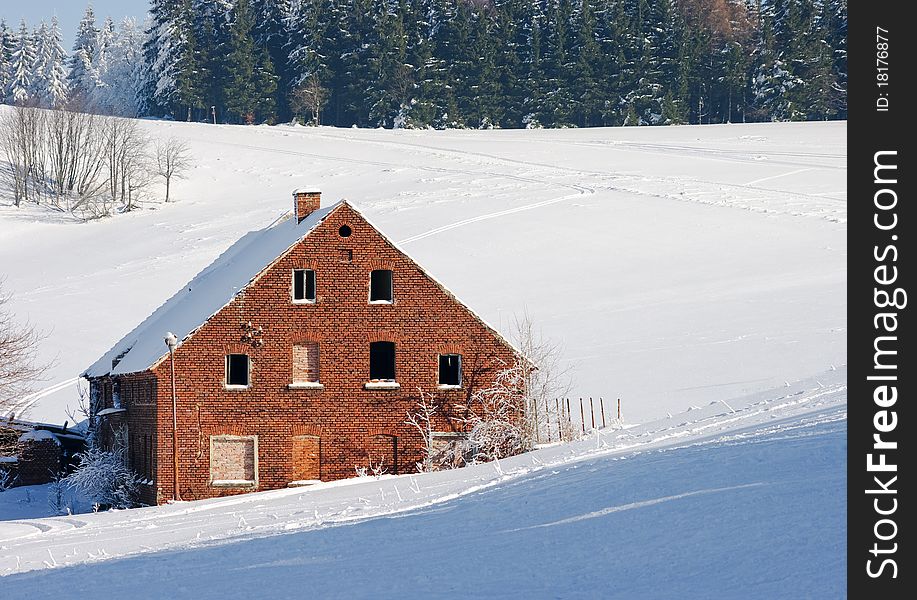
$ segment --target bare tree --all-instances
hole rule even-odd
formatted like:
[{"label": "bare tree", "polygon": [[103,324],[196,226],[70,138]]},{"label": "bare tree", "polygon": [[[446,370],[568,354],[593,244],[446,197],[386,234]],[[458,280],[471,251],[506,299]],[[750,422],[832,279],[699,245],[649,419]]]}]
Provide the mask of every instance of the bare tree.
[{"label": "bare tree", "polygon": [[570,439],[570,431],[558,414],[555,399],[568,395],[571,388],[570,367],[562,363],[563,348],[560,344],[546,338],[536,326],[528,313],[524,313],[514,319],[511,336],[518,349],[529,363],[530,367],[521,371],[519,382],[523,390],[527,435],[535,444],[547,439]]},{"label": "bare tree", "polygon": [[290,104],[292,109],[295,113],[302,114],[308,113],[311,117],[310,122],[316,126],[320,125],[321,119],[321,112],[328,100],[329,94],[328,90],[322,86],[319,76],[314,72],[300,85],[291,91]]},{"label": "bare tree", "polygon": [[46,370],[47,366],[39,363],[37,358],[38,346],[43,336],[29,323],[17,323],[10,312],[3,307],[9,300],[10,296],[4,293],[0,287],[0,410],[4,414],[8,414],[22,397],[31,391],[33,383]]},{"label": "bare tree", "polygon": [[148,139],[139,129],[135,120],[116,117],[110,117],[103,120],[105,157],[107,172],[108,196],[112,205],[119,203],[122,211],[132,210],[139,198],[140,191],[150,183],[149,159],[147,155]]},{"label": "bare tree", "polygon": [[416,405],[416,410],[408,415],[405,423],[417,429],[423,439],[424,445],[422,462],[417,464],[417,470],[421,472],[433,471],[434,439],[433,418],[437,411],[433,396],[419,388],[420,398]]},{"label": "bare tree", "polygon": [[53,208],[67,211],[80,218],[89,219],[110,215],[115,206],[126,212],[134,208],[153,179],[148,137],[142,133],[135,121],[68,110],[41,110],[29,107],[17,107],[5,112],[0,119],[0,147],[9,164],[2,172],[4,182],[12,192],[15,205],[19,206],[22,201],[45,202]]},{"label": "bare tree", "polygon": [[195,165],[188,145],[185,141],[171,137],[164,140],[157,140],[155,144],[155,158],[156,174],[165,180],[165,201],[170,202],[170,186],[173,178],[184,178],[189,170]]}]

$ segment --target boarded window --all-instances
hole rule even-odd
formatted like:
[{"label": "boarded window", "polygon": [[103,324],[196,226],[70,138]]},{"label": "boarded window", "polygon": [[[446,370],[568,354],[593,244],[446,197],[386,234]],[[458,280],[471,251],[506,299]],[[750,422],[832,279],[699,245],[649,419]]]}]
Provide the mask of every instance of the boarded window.
[{"label": "boarded window", "polygon": [[293,271],[293,299],[295,302],[308,303],[314,303],[316,299],[316,285],[315,270],[298,269]]},{"label": "boarded window", "polygon": [[444,386],[451,386],[458,387],[462,385],[461,368],[461,355],[457,354],[445,354],[439,356],[439,385]]},{"label": "boarded window", "polygon": [[370,302],[390,303],[393,302],[393,295],[392,270],[374,270],[371,272],[370,291]]},{"label": "boarded window", "polygon": [[221,486],[248,486],[257,485],[257,436],[236,436],[222,435],[210,437],[210,458],[211,480],[212,485]]},{"label": "boarded window", "polygon": [[293,346],[293,383],[315,383],[319,382],[319,344],[315,342],[308,342],[299,344]]},{"label": "boarded window", "polygon": [[248,387],[250,384],[250,363],[249,356],[245,354],[230,354],[226,356],[226,386]]},{"label": "boarded window", "polygon": [[320,468],[320,437],[304,435],[302,436],[293,436],[292,462],[293,470],[292,477],[292,481],[315,481],[321,479]]},{"label": "boarded window", "polygon": [[379,341],[370,343],[370,380],[380,380],[395,381],[395,346],[394,342]]}]

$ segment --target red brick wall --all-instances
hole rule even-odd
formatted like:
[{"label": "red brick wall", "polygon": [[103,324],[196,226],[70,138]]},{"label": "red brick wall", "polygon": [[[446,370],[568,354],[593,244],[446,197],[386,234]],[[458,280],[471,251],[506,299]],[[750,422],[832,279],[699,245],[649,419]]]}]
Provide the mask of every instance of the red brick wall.
[{"label": "red brick wall", "polygon": [[[157,408],[157,380],[150,372],[143,373],[117,377],[120,391],[121,405],[127,411],[98,419],[95,424],[98,443],[104,448],[111,448],[114,444],[117,427],[126,427],[128,444],[128,464],[142,479],[151,481],[150,485],[142,485],[139,501],[144,504],[157,504],[156,486],[151,483],[155,480],[157,453],[156,447],[158,431],[156,418]],[[99,403],[97,411],[106,408],[112,408],[112,402],[113,378],[105,377],[92,380],[91,385]]]},{"label": "red brick wall", "polygon": [[35,485],[49,482],[59,472],[61,465],[61,445],[54,440],[30,440],[20,443],[18,466],[19,485]]},{"label": "red brick wall", "polygon": [[[210,486],[210,435],[258,435],[258,490],[285,487],[295,476],[293,435],[311,435],[320,437],[320,479],[331,480],[355,476],[355,466],[366,466],[372,456],[397,447],[397,465],[386,464],[388,471],[409,472],[422,457],[422,442],[417,431],[403,422],[419,397],[418,388],[436,393],[447,415],[455,415],[475,387],[488,383],[499,369],[515,361],[511,349],[377,233],[354,211],[345,205],[328,217],[314,232],[209,321],[175,352],[179,429],[180,491],[184,500],[251,491]],[[155,368],[158,412],[149,408],[142,422],[157,419],[157,486],[159,502],[172,498],[172,419],[168,359]],[[365,390],[369,375],[369,344],[373,341],[395,341],[398,390]],[[293,379],[293,344],[312,341],[320,344],[320,381],[324,389],[288,389]],[[246,352],[252,359],[251,387],[244,390],[228,390],[223,387],[225,353]],[[463,390],[437,391],[439,353],[463,354]],[[307,268],[316,270],[316,304],[291,303],[292,269]],[[394,304],[368,304],[370,271],[381,268],[393,270]],[[462,428],[460,423],[441,416],[436,429],[450,431]],[[245,337],[247,323],[263,331],[251,341]],[[340,237],[339,228],[346,223],[353,231],[349,237]],[[353,251],[351,263],[340,260],[349,251]]]}]

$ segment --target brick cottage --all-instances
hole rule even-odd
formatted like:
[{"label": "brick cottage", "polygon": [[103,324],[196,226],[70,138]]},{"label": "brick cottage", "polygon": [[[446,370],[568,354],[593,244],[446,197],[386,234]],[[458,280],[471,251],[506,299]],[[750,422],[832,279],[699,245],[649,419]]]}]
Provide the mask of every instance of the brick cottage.
[{"label": "brick cottage", "polygon": [[466,404],[474,389],[491,384],[498,371],[519,359],[516,350],[384,236],[345,200],[321,209],[319,191],[295,191],[293,213],[266,228],[244,236],[83,373],[90,381],[91,410],[100,440],[105,446],[125,446],[128,463],[146,482],[141,501],[152,504],[179,498],[189,500],[352,477],[357,467],[381,464],[388,473],[410,472],[423,457],[424,439],[404,420],[415,407],[421,390],[435,395],[439,410],[434,423],[443,441],[462,433],[458,406]]}]

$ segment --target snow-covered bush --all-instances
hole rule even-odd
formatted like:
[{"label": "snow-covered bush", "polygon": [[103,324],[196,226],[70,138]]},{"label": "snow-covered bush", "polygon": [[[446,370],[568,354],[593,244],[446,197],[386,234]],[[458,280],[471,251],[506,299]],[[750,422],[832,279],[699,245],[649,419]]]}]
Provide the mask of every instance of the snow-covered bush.
[{"label": "snow-covered bush", "polygon": [[11,469],[7,469],[0,467],[0,492],[5,491],[14,485],[15,479]]},{"label": "snow-covered bush", "polygon": [[463,407],[469,415],[465,420],[468,431],[464,451],[472,456],[472,460],[476,462],[493,460],[515,455],[532,448],[534,444],[526,419],[525,372],[531,368],[520,360],[510,367],[499,371],[492,385],[473,392],[470,404]]},{"label": "snow-covered bush", "polygon": [[48,489],[48,506],[54,514],[62,514],[72,512],[71,508],[66,500],[66,482],[61,472],[58,472],[50,483]]},{"label": "snow-covered bush", "polygon": [[140,485],[140,481],[125,463],[123,450],[107,451],[96,448],[90,448],[79,455],[79,465],[73,473],[66,477],[66,482],[92,501],[96,509],[111,508],[128,508],[135,505]]},{"label": "snow-covered bush", "polygon": [[383,475],[387,473],[387,468],[385,464],[384,457],[378,462],[374,464],[371,460],[367,466],[354,466],[357,477],[362,478],[370,477],[371,476],[378,479]]}]

